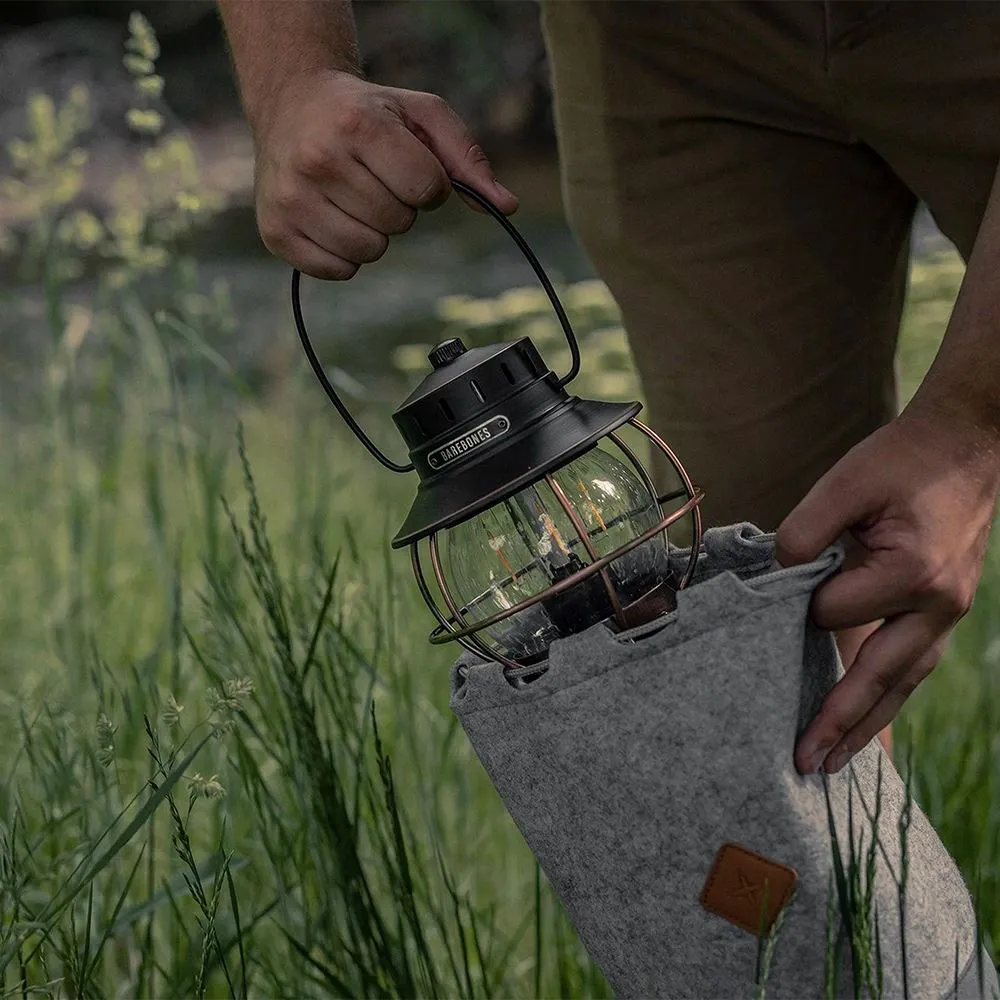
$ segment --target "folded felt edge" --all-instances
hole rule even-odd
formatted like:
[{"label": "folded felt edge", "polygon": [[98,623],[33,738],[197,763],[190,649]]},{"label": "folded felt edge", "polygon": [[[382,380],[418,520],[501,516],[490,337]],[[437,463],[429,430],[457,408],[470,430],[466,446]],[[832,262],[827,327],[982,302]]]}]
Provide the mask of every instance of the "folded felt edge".
[{"label": "folded felt edge", "polygon": [[[653,622],[616,635],[602,624],[552,643],[544,673],[529,685],[515,688],[506,678],[502,665],[466,652],[453,664],[450,672],[451,708],[460,714],[547,697],[574,684],[587,682],[626,663],[652,656],[671,646],[780,601],[810,595],[817,585],[837,570],[843,562],[843,547],[834,544],[809,563],[788,567],[778,566],[774,560],[774,533],[765,533],[748,521],[705,531],[693,584],[678,593],[678,609]],[[691,549],[672,551],[671,562],[678,565],[686,564]],[[580,671],[580,662],[590,664],[590,669]]]}]

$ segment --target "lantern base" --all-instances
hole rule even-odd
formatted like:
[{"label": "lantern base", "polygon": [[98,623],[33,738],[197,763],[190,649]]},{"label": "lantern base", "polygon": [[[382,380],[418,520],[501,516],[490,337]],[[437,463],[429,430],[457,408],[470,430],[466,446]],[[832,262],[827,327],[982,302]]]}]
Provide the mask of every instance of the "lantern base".
[{"label": "lantern base", "polygon": [[621,608],[626,625],[624,629],[618,628],[612,618],[608,623],[612,631],[618,632],[648,624],[657,618],[676,610],[677,604],[677,580],[672,572],[669,580],[663,580],[645,595],[634,602]]},{"label": "lantern base", "polygon": [[[600,621],[612,632],[616,634],[650,624],[658,618],[663,618],[677,608],[675,574],[669,573],[670,579],[661,581],[639,599],[620,608],[621,625],[617,614],[609,614]],[[522,673],[518,679],[524,685],[542,675],[548,656],[548,649],[534,656],[520,662],[526,666],[540,665],[540,669],[535,672]],[[607,605],[607,598],[599,581],[592,576],[586,582],[594,592],[595,599],[602,599]],[[576,626],[575,631],[580,632],[596,621]],[[551,616],[552,612],[547,603],[541,602]],[[655,629],[644,634],[648,635],[660,630]]]},{"label": "lantern base", "polygon": [[[572,591],[540,603],[552,621],[557,621],[561,627],[567,627],[567,633],[583,631],[599,622],[616,634],[646,625],[676,610],[678,582],[676,574],[668,570],[663,579],[638,599],[621,607],[618,614],[611,609],[605,590],[597,578],[593,577],[581,582],[587,588],[589,600],[581,602],[580,585]],[[548,657],[548,647],[536,653],[519,658],[516,665],[525,666],[544,664]],[[557,604],[560,597],[571,598],[564,614]],[[522,682],[540,674],[541,670],[535,674],[521,674]],[[498,640],[505,645],[513,641],[501,635]],[[518,627],[511,625],[512,631]]]}]

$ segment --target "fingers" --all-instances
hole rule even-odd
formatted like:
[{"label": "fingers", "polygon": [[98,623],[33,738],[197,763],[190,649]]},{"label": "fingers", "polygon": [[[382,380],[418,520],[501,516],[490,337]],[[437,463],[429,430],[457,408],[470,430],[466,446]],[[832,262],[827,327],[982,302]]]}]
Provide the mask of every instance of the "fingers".
[{"label": "fingers", "polygon": [[[835,749],[838,757],[855,753],[892,720],[900,706],[936,664],[951,626],[931,614],[914,611],[888,621],[873,632],[861,647],[850,669],[825,697],[820,711],[801,737],[795,752],[795,766],[802,773],[814,773]],[[838,760],[840,767],[847,760]]]},{"label": "fingers", "polygon": [[909,612],[925,612],[941,622],[942,628],[952,624],[965,615],[971,606],[977,580],[965,559],[956,558],[949,550],[941,551],[938,537],[928,539],[908,533],[887,539],[884,548],[862,549],[862,561],[828,580],[815,593],[811,609],[814,620],[820,627],[830,630],[849,628]]},{"label": "fingers", "polygon": [[429,210],[439,206],[446,200],[451,191],[448,172],[443,164],[430,148],[408,128],[401,117],[387,115],[373,125],[370,134],[355,149],[354,155],[395,199],[411,209]]},{"label": "fingers", "polygon": [[349,170],[341,171],[339,164],[331,164],[325,178],[314,177],[309,184],[285,181],[285,186],[258,195],[258,217],[261,236],[267,248],[301,270],[316,277],[323,277],[302,264],[307,259],[317,267],[316,250],[303,245],[303,238],[342,263],[334,265],[330,260],[318,268],[341,280],[352,277],[360,265],[378,260],[388,248],[388,235],[407,231],[416,213],[401,203],[360,164],[354,163]]},{"label": "fingers", "polygon": [[456,113],[442,98],[429,94],[414,94],[409,96],[404,105],[408,128],[431,150],[449,176],[467,184],[485,197],[504,214],[512,214],[518,208],[518,199],[498,182],[488,159]]},{"label": "fingers", "polygon": [[318,197],[315,201],[315,210],[305,222],[302,229],[312,241],[330,253],[356,265],[374,262],[384,254],[388,246],[388,236],[352,217],[327,199]]},{"label": "fingers", "polygon": [[967,476],[953,458],[957,443],[951,431],[928,422],[906,423],[897,419],[860,442],[825,475],[778,529],[777,557],[785,566],[813,558],[846,530],[861,544],[841,573],[821,584],[812,600],[812,615],[821,628],[837,630],[885,620],[865,641],[843,679],[827,694],[821,710],[797,743],[794,762],[801,773],[811,773],[821,766],[835,771],[889,723],[914,688],[935,667],[954,624],[969,610],[982,568],[986,540],[993,517],[995,471],[984,501],[979,470]]},{"label": "fingers", "polygon": [[494,181],[490,164],[455,112],[433,95],[375,87],[357,80],[338,77],[324,82],[329,92],[305,95],[299,107],[289,108],[263,142],[258,158],[257,213],[261,235],[266,247],[307,273],[349,277],[362,265],[378,259],[386,250],[390,236],[408,231],[418,211],[439,206],[451,192],[450,174],[469,183],[501,210],[509,213],[517,207],[517,199]]},{"label": "fingers", "polygon": [[847,765],[853,756],[891,723],[914,690],[933,670],[942,655],[944,643],[934,643],[928,652],[900,678],[895,687],[885,694],[865,716],[830,751],[824,764],[824,770],[828,773],[835,773]]},{"label": "fingers", "polygon": [[857,489],[855,484],[841,482],[841,468],[839,464],[821,478],[778,527],[775,540],[775,557],[782,566],[798,565],[815,559],[824,548],[835,543],[842,534],[872,512],[874,498],[869,492]]},{"label": "fingers", "polygon": [[348,280],[358,271],[358,265],[330,252],[298,230],[284,231],[270,242],[266,241],[269,250],[283,258],[294,267],[306,274],[316,278],[327,280]]},{"label": "fingers", "polygon": [[416,209],[399,200],[364,164],[352,159],[331,168],[326,176],[319,179],[317,186],[327,200],[338,207],[347,215],[378,233],[388,236],[403,234],[409,230],[416,218]]},{"label": "fingers", "polygon": [[[295,215],[315,191],[319,191],[350,216],[385,234],[405,232],[412,223],[418,204],[410,205],[399,199],[362,161],[351,145],[340,141],[333,134],[325,140],[314,138],[295,149],[281,165],[275,177],[264,174],[267,181],[261,192],[268,207],[281,216]],[[366,143],[372,148],[368,158],[377,166],[382,158],[400,161],[388,172],[402,172],[416,179],[410,187],[435,187],[428,175],[447,192],[447,179],[441,180],[442,169],[431,153],[392,118],[392,127],[375,120],[367,126]],[[398,135],[401,131],[407,138],[401,142]]]},{"label": "fingers", "polygon": [[811,611],[814,622],[822,628],[833,631],[865,625],[871,622],[896,616],[913,609],[912,591],[913,577],[908,574],[897,554],[882,550],[867,553],[865,561],[832,577],[818,588],[812,600]]}]

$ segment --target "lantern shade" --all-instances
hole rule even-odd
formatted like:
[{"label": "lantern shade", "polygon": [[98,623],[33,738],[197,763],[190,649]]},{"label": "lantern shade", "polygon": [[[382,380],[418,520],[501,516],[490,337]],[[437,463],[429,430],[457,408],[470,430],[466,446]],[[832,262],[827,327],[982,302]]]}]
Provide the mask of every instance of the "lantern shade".
[{"label": "lantern shade", "polygon": [[410,459],[420,479],[416,497],[391,546],[400,548],[473,516],[516,492],[594,446],[595,442],[635,416],[641,407],[638,402],[615,403],[582,399],[568,394],[562,382],[548,367],[529,338],[469,349],[457,337],[439,344],[428,355],[432,369],[392,416],[409,449]]},{"label": "lantern shade", "polygon": [[[423,450],[433,460],[435,451],[448,454],[447,449],[466,446],[472,440],[475,455],[445,462],[440,472],[422,476],[411,509],[391,545],[397,549],[467,519],[509,496],[591,448],[595,442],[633,418],[642,407],[638,402],[615,403],[571,397],[546,379],[539,394],[537,381],[535,386],[505,400],[490,412],[480,412],[453,437],[434,441],[434,448]],[[485,448],[475,445],[475,434],[489,434]],[[524,399],[530,392],[535,398]],[[497,437],[497,444],[487,443]]]}]

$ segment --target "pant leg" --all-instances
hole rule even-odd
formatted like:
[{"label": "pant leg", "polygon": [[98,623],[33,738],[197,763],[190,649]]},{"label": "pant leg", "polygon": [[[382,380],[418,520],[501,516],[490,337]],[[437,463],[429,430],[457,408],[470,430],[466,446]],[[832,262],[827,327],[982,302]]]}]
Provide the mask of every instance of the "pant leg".
[{"label": "pant leg", "polygon": [[542,8],[554,79],[555,104],[566,207],[581,242],[622,309],[653,425],[667,439],[707,495],[703,508],[708,525],[748,520],[772,530],[812,485],[844,452],[895,414],[894,352],[908,264],[908,239],[916,199],[877,155],[855,140],[826,99],[823,4],[593,4],[555,0]]},{"label": "pant leg", "polygon": [[957,0],[894,0],[872,19],[851,43],[830,55],[830,77],[852,128],[928,206],[939,227],[966,259],[971,252],[1000,161],[1000,3]]}]

